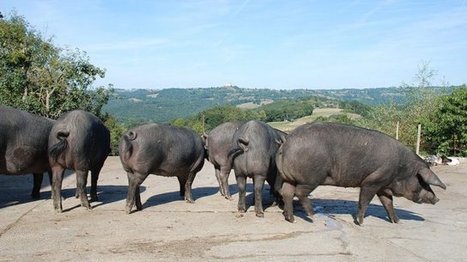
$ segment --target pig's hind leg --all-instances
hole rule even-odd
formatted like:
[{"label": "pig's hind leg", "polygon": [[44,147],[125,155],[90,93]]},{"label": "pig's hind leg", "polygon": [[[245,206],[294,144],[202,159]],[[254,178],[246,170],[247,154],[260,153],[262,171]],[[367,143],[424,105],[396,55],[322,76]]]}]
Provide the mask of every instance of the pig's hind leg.
[{"label": "pig's hind leg", "polygon": [[[185,181],[184,188],[184,194],[186,202],[190,203],[194,203],[194,200],[192,196],[192,184],[194,179],[196,175],[196,172],[192,171],[191,171]],[[182,187],[182,185],[179,186]]]},{"label": "pig's hind leg", "polygon": [[89,201],[87,197],[86,188],[88,172],[87,170],[76,170],[77,187],[76,191],[78,196],[79,196],[81,203],[82,206],[88,209],[92,209],[89,203]]},{"label": "pig's hind leg", "polygon": [[285,181],[282,185],[281,192],[284,204],[283,211],[282,215],[283,214],[286,221],[293,223],[294,222],[293,209],[293,199],[295,191],[295,186],[289,182]]},{"label": "pig's hind leg", "polygon": [[33,187],[31,195],[33,199],[39,199],[40,197],[40,191],[43,179],[43,173],[34,173],[33,176]]},{"label": "pig's hind leg", "polygon": [[231,200],[233,200],[232,199],[229,187],[228,178],[230,173],[231,167],[229,166],[227,167],[221,166],[220,171],[220,177],[221,185],[223,193],[222,194],[226,199]]},{"label": "pig's hind leg", "polygon": [[139,188],[140,186],[147,176],[147,174],[134,173],[128,172],[127,175],[129,184],[126,202],[126,206],[125,210],[127,214],[130,214],[133,207],[136,204],[137,211],[142,209],[142,205],[141,201]]},{"label": "pig's hind leg", "polygon": [[91,202],[98,201],[97,190],[97,183],[99,178],[99,174],[101,170],[102,167],[92,170],[91,171],[91,187],[90,200]]},{"label": "pig's hind leg", "polygon": [[297,185],[295,189],[295,194],[298,198],[307,215],[311,217],[314,215],[312,204],[308,196],[311,192],[311,191],[315,189],[317,187],[311,188],[310,186],[304,185]]},{"label": "pig's hind leg", "polygon": [[238,211],[241,213],[245,213],[246,211],[246,205],[245,201],[246,193],[246,177],[242,175],[237,175],[237,171],[236,173],[236,179],[238,187],[239,193],[238,207]]}]

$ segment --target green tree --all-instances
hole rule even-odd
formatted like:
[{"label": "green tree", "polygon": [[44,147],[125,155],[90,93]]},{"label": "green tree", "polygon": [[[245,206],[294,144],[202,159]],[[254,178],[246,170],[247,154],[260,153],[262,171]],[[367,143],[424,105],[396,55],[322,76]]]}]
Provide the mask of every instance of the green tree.
[{"label": "green tree", "polygon": [[437,153],[464,156],[467,156],[467,86],[464,85],[459,88],[455,89],[452,94],[440,97],[436,110],[422,121],[424,127],[423,132],[426,142],[433,153]]},{"label": "green tree", "polygon": [[316,119],[315,121],[330,122],[346,124],[350,125],[355,123],[354,122],[347,114],[335,114],[337,115],[332,115],[328,117],[321,116]]},{"label": "green tree", "polygon": [[183,119],[184,118],[178,118],[172,121],[171,124],[177,126],[181,126],[188,127],[192,129],[196,132],[200,134],[204,132],[208,132],[217,126],[225,122],[234,121],[246,121],[255,119],[260,120],[264,116],[264,112],[256,112],[252,110],[243,110],[235,106],[231,105],[227,105],[225,106],[217,106],[203,111],[199,113],[195,116]]},{"label": "green tree", "polygon": [[285,120],[292,121],[300,117],[311,115],[315,106],[314,104],[316,103],[311,97],[306,99],[295,100],[289,99],[276,101],[270,104],[264,105],[255,110],[258,112],[263,111],[265,115],[264,121],[268,122],[277,121],[283,121]]},{"label": "green tree", "polygon": [[361,103],[357,101],[339,101],[339,108],[346,110],[344,111],[355,113],[360,115],[364,117],[368,116],[369,112],[371,111],[371,107],[368,105]]},{"label": "green tree", "polygon": [[[366,117],[357,120],[357,125],[372,129],[378,130],[391,136],[394,137],[396,136],[396,127],[398,121],[401,127],[409,126],[412,124],[401,124],[404,120],[409,120],[404,117],[405,112],[402,108],[393,103],[389,103],[387,104],[374,107],[366,113]],[[403,139],[399,139],[405,141],[404,143],[409,144],[411,143]],[[407,134],[407,132],[399,132],[401,133]]]},{"label": "green tree", "polygon": [[106,118],[101,112],[102,106],[106,104],[112,91],[111,85],[107,88],[101,87],[95,88],[91,87],[97,77],[104,78],[105,70],[91,64],[86,53],[79,50],[64,49],[54,46],[51,39],[43,39],[40,33],[30,26],[24,18],[13,13],[9,18],[0,19],[0,104],[7,105],[51,118],[56,118],[64,112],[76,109],[81,109],[92,112],[99,117]]},{"label": "green tree", "polygon": [[[417,136],[417,126],[430,116],[435,111],[439,94],[433,91],[433,89],[429,88],[432,84],[433,79],[436,74],[435,70],[431,69],[429,62],[424,62],[418,67],[418,71],[415,76],[415,83],[409,84],[403,84],[401,88],[401,92],[408,92],[408,99],[406,105],[398,105],[391,103],[375,107],[369,111],[364,119],[360,119],[357,124],[369,128],[378,130],[391,136],[395,137],[397,123],[399,123],[399,140],[406,145],[415,148]],[[422,125],[422,129],[426,128]]]},{"label": "green tree", "polygon": [[111,155],[118,155],[118,148],[119,140],[126,130],[126,129],[122,124],[117,121],[115,117],[111,116],[108,116],[105,122],[106,127],[110,130],[111,142]]}]

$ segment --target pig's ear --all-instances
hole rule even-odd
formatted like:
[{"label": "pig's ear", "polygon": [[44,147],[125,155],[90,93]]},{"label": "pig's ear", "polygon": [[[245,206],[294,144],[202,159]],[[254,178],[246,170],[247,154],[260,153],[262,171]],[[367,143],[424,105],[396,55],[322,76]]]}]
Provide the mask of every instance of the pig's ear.
[{"label": "pig's ear", "polygon": [[446,185],[442,182],[441,181],[431,170],[427,168],[423,168],[418,172],[419,174],[425,182],[429,184],[434,186],[438,186],[444,189],[446,189]]},{"label": "pig's ear", "polygon": [[285,143],[287,136],[287,134],[282,132],[279,133],[279,138],[276,138],[275,141],[278,145],[283,145],[281,144]]},{"label": "pig's ear", "polygon": [[209,146],[208,145],[207,141],[208,137],[208,134],[204,132],[203,133],[201,136],[202,141],[205,147]]}]

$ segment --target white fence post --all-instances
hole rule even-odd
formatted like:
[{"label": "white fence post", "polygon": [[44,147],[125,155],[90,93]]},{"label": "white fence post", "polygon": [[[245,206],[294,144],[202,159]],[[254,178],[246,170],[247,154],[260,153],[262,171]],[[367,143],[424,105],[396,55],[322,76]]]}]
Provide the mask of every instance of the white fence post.
[{"label": "white fence post", "polygon": [[416,154],[419,155],[420,147],[421,130],[421,124],[418,124],[417,140],[416,147]]},{"label": "white fence post", "polygon": [[399,121],[397,121],[396,128],[396,140],[399,140],[399,123],[400,125]]}]

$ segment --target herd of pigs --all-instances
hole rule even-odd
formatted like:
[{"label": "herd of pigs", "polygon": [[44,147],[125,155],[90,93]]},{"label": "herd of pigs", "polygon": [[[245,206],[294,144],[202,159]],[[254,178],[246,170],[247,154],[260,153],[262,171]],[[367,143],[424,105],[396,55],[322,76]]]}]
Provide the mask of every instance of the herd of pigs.
[{"label": "herd of pigs", "polygon": [[[428,203],[435,204],[438,199],[429,185],[447,188],[430,169],[428,164],[411,150],[396,140],[377,131],[340,124],[318,122],[299,126],[289,134],[273,128],[260,121],[223,123],[201,137],[190,129],[163,124],[144,124],[128,131],[120,138],[119,151],[121,163],[128,176],[128,191],[125,210],[129,214],[134,206],[141,211],[142,206],[139,187],[149,174],[177,177],[180,185],[180,195],[188,202],[192,202],[192,184],[197,172],[201,170],[206,159],[213,164],[220,192],[226,199],[231,199],[228,183],[229,172],[234,169],[239,193],[238,212],[246,212],[245,194],[247,177],[253,179],[256,216],[263,217],[262,192],[265,181],[270,185],[270,192],[278,204],[283,205],[283,215],[287,221],[293,222],[293,198],[297,197],[308,216],[313,216],[313,209],[308,195],[319,185],[328,185],[344,187],[361,187],[355,223],[361,224],[370,201],[377,195],[386,211],[391,222],[395,223],[399,221],[393,206],[393,196],[402,196],[417,203]],[[58,120],[53,120],[9,107],[0,106],[0,174],[14,175],[32,173],[34,177],[32,197],[38,199],[44,171],[48,172],[51,180],[53,205],[57,212],[62,212],[61,188],[64,171],[71,168],[76,174],[76,196],[84,207],[91,209],[89,201],[97,201],[97,183],[100,171],[110,151],[110,132],[98,118],[89,112],[77,110],[64,113]],[[89,200],[85,189],[89,170],[91,174],[91,191]]]}]

